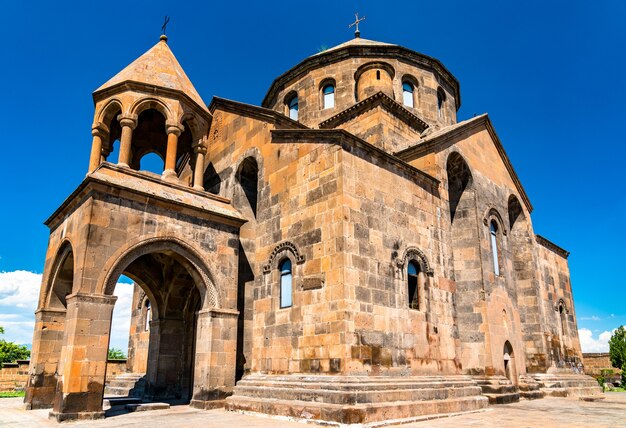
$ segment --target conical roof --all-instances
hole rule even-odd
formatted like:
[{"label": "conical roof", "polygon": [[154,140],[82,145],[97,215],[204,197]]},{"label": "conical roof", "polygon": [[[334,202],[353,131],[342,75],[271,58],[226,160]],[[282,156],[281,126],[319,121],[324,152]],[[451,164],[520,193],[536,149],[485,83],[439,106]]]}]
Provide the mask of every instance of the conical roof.
[{"label": "conical roof", "polygon": [[132,81],[180,91],[187,95],[200,106],[206,110],[207,107],[180,65],[167,43],[167,38],[161,36],[161,40],[155,45],[95,91],[96,93],[102,91],[125,81]]}]

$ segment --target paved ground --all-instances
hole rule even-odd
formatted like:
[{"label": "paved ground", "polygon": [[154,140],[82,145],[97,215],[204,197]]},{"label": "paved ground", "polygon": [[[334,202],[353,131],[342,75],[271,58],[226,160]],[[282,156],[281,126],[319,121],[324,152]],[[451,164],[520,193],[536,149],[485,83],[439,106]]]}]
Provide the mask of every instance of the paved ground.
[{"label": "paved ground", "polygon": [[[584,402],[574,399],[552,398],[530,401],[524,401],[508,405],[492,406],[486,411],[402,425],[402,428],[459,427],[540,427],[544,428],[561,427],[626,427],[626,393],[607,393],[605,400],[598,402]],[[308,426],[298,422],[261,416],[246,415],[219,410],[205,411],[192,409],[187,406],[175,406],[171,409],[119,415],[96,421],[63,423],[61,427],[136,427],[134,426],[177,428],[187,427],[236,428],[258,428],[269,427],[300,428]],[[22,398],[0,399],[0,428],[25,427],[59,427],[58,423],[47,420],[48,410],[25,411],[21,408]],[[311,423],[310,427],[318,426]]]}]

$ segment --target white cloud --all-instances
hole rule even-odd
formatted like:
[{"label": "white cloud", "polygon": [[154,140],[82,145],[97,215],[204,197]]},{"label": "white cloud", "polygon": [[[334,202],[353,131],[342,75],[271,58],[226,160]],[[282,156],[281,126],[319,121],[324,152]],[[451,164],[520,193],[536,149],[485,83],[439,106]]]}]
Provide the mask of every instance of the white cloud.
[{"label": "white cloud", "polygon": [[0,306],[12,306],[25,309],[35,310],[38,301],[42,275],[37,273],[20,270],[9,272],[0,272]]},{"label": "white cloud", "polygon": [[118,297],[114,307],[111,331],[110,343],[109,347],[121,349],[126,355],[127,353],[132,300],[134,286],[132,284],[122,283],[117,283],[114,294]]},{"label": "white cloud", "polygon": [[[4,327],[6,333],[1,336],[5,340],[28,345],[32,342],[34,323],[34,312],[37,308],[42,275],[37,273],[20,270],[8,272],[0,272],[0,326]],[[118,296],[114,309],[111,333],[110,346],[122,349],[126,354],[127,350],[133,289],[133,284],[123,283],[118,283],[114,294]]]},{"label": "white cloud", "polygon": [[599,334],[597,339],[593,337],[593,332],[586,328],[580,328],[578,331],[582,352],[587,353],[596,353],[609,352],[609,347],[608,342],[611,337],[613,333],[612,331],[605,331]]},{"label": "white cloud", "polygon": [[27,345],[31,343],[33,334],[34,324],[34,314],[38,301],[42,275],[37,273],[20,270],[9,272],[0,272],[0,324],[5,328],[5,334],[1,336],[5,340]]},{"label": "white cloud", "polygon": [[600,321],[601,319],[600,317],[593,315],[594,316],[584,317],[580,317],[579,320],[582,321]]}]

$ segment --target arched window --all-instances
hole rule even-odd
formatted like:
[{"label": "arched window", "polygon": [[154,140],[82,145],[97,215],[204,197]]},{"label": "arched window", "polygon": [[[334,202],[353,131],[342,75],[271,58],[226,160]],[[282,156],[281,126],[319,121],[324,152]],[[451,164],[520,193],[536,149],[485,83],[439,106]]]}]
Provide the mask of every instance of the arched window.
[{"label": "arched window", "polygon": [[377,70],[376,73],[376,80],[380,80],[381,77],[380,70]]},{"label": "arched window", "polygon": [[289,118],[297,121],[298,119],[298,99],[297,95],[295,95],[289,100],[288,104]]},{"label": "arched window", "polygon": [[498,226],[494,219],[490,223],[490,233],[492,250],[493,260],[494,272],[496,276],[500,275],[498,247],[497,240],[498,242]]},{"label": "arched window", "polygon": [[414,87],[412,83],[404,81],[402,85],[403,93],[403,103],[405,106],[413,108],[414,106]]},{"label": "arched window", "polygon": [[151,312],[151,306],[149,300],[146,300],[145,306],[146,308],[145,327],[144,329],[145,331],[149,331],[150,329],[150,322],[152,317]]},{"label": "arched window", "polygon": [[292,264],[290,259],[287,258],[280,262],[279,266],[280,278],[280,308],[292,307]]},{"label": "arched window", "polygon": [[444,106],[446,98],[444,93],[442,89],[440,87],[437,91],[437,110],[438,116],[439,118],[443,118],[444,114]]},{"label": "arched window", "polygon": [[333,108],[335,105],[335,89],[334,85],[330,84],[328,84],[323,87],[322,91],[323,95],[323,107],[324,109]]},{"label": "arched window", "polygon": [[419,292],[418,281],[419,267],[415,261],[410,261],[407,266],[407,276],[408,296],[408,300],[409,308],[414,309],[419,309]]}]

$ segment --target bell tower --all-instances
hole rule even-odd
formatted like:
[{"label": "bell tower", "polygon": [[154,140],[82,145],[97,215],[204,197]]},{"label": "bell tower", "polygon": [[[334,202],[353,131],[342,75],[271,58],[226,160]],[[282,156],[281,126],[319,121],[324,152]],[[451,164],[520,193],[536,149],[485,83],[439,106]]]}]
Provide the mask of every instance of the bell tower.
[{"label": "bell tower", "polygon": [[[145,383],[144,400],[183,400],[201,408],[213,406],[231,392],[235,382],[237,323],[237,268],[239,229],[245,220],[228,200],[205,191],[202,185],[211,114],[171,51],[164,35],[159,42],[93,93],[95,108],[91,154],[86,178],[45,223],[51,229],[38,306],[25,400],[27,408],[52,408],[51,416],[57,420],[100,418],[104,416],[102,406],[116,285],[121,274],[131,278],[140,288],[150,306],[148,356],[143,379]],[[163,160],[163,169],[157,173],[142,170],[142,157],[153,152]]]},{"label": "bell tower", "polygon": [[[206,148],[203,142],[211,121],[211,115],[200,96],[188,78],[167,44],[167,36],[162,35],[158,43],[94,92],[95,112],[92,130],[93,140],[88,173],[92,173],[105,161],[135,170],[141,170],[141,160],[146,154],[155,153],[163,160],[162,180],[191,185],[197,189],[202,189],[202,175]],[[109,159],[115,144],[119,144],[117,159]]]}]

